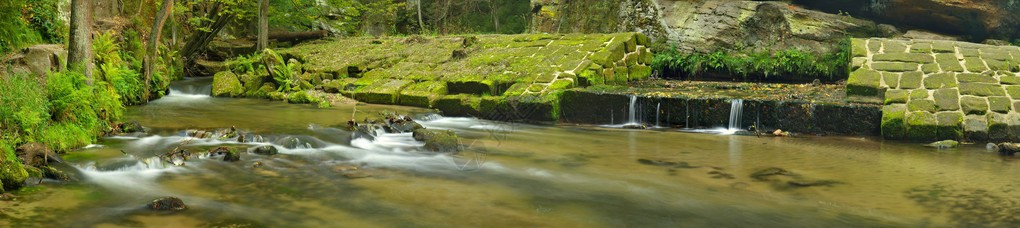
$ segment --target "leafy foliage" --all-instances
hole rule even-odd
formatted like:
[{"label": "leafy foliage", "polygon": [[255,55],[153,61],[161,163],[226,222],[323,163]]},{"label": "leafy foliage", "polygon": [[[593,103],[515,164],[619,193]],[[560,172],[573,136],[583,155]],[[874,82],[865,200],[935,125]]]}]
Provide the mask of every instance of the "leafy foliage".
[{"label": "leafy foliage", "polygon": [[300,63],[293,59],[289,61],[284,61],[283,57],[276,53],[270,49],[265,49],[263,53],[264,62],[271,63],[272,75],[278,86],[277,92],[283,92],[298,91],[301,89],[299,84],[301,79],[297,76],[301,72]]},{"label": "leafy foliage", "polygon": [[723,73],[742,77],[746,79],[753,76],[762,76],[766,78],[779,77],[792,77],[826,79],[838,79],[845,78],[848,74],[849,53],[848,42],[843,42],[837,51],[821,56],[807,52],[794,49],[784,50],[773,53],[765,52],[742,53],[718,51],[708,54],[696,53],[690,54],[682,53],[675,48],[671,48],[666,51],[655,54],[653,60],[652,67],[661,72],[680,72],[692,76],[704,73]]},{"label": "leafy foliage", "polygon": [[3,138],[12,138],[17,135],[34,135],[40,132],[46,124],[50,118],[49,113],[49,103],[45,94],[37,92],[41,86],[39,82],[31,76],[26,74],[16,74],[0,80],[0,107],[0,129],[3,133]]},{"label": "leafy foliage", "polygon": [[0,2],[0,35],[0,50],[0,54],[5,53],[20,48],[24,46],[42,41],[42,39],[38,32],[31,28],[26,20],[21,17],[20,7],[25,3],[18,1],[12,1],[6,0]]}]

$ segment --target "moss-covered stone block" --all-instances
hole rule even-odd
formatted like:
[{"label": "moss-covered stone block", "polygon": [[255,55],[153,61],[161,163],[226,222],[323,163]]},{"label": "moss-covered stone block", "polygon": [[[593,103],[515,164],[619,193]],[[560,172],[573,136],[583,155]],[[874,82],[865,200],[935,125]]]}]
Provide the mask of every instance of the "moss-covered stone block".
[{"label": "moss-covered stone block", "polygon": [[996,96],[988,97],[989,109],[994,112],[1003,113],[1008,113],[1012,108],[1012,100],[1008,97]]},{"label": "moss-covered stone block", "polygon": [[969,47],[965,47],[964,45],[961,45],[959,49],[959,53],[965,57],[975,57],[975,58],[980,56],[980,52],[978,49]]},{"label": "moss-covered stone block", "polygon": [[851,69],[849,70],[853,71],[857,70],[865,66],[868,61],[868,58],[866,57],[855,57],[851,59]]},{"label": "moss-covered stone block", "polygon": [[967,71],[972,72],[983,72],[989,69],[981,59],[977,57],[965,57],[964,59],[965,63],[964,64]]},{"label": "moss-covered stone block", "polygon": [[932,46],[932,51],[938,53],[955,53],[956,49],[955,43],[952,41],[933,41]]},{"label": "moss-covered stone block", "polygon": [[919,72],[913,71],[915,72],[905,72],[901,75],[899,84],[899,88],[904,89],[914,89],[921,88],[922,84],[923,74]]},{"label": "moss-covered stone block", "polygon": [[1007,92],[1007,93],[1011,98],[1020,100],[1020,86],[1004,86]]},{"label": "moss-covered stone block", "polygon": [[649,50],[644,46],[639,46],[637,51],[638,55],[638,63],[642,64],[643,65],[651,65],[653,61],[653,56]]},{"label": "moss-covered stone block", "polygon": [[871,53],[880,53],[882,46],[882,41],[879,39],[869,39],[867,45],[868,51]]},{"label": "moss-covered stone block", "polygon": [[846,90],[848,95],[867,96],[877,96],[881,85],[881,74],[877,71],[862,68],[853,72],[852,72],[847,82]]},{"label": "moss-covered stone block", "polygon": [[447,83],[439,81],[425,81],[411,84],[402,89],[400,92],[398,103],[400,105],[428,108],[432,107],[432,102],[442,96],[447,94]]},{"label": "moss-covered stone block", "polygon": [[458,95],[450,95],[444,96],[436,100],[433,105],[433,108],[440,110],[444,115],[453,116],[478,116],[480,113],[479,108],[481,99],[480,97],[463,94]]},{"label": "moss-covered stone block", "polygon": [[937,130],[937,139],[941,140],[948,139],[958,140],[964,138],[964,133],[962,125],[964,117],[963,113],[957,112],[940,112],[935,115],[937,122],[938,129]]},{"label": "moss-covered stone block", "polygon": [[999,77],[999,80],[1001,84],[1012,85],[1020,85],[1020,77],[1004,75]]},{"label": "moss-covered stone block", "polygon": [[856,38],[852,38],[851,41],[851,53],[852,57],[868,57],[867,42],[865,39]]},{"label": "moss-covered stone block", "polygon": [[963,127],[964,135],[967,140],[979,142],[988,140],[988,125],[987,118],[982,115],[967,115],[964,119],[962,126]]},{"label": "moss-covered stone block", "polygon": [[985,59],[985,63],[989,69],[989,70],[998,71],[1003,70],[1007,71],[1012,69],[1011,68],[1009,62],[1000,60],[989,59]]},{"label": "moss-covered stone block", "polygon": [[882,72],[882,74],[883,80],[887,88],[899,88],[900,73],[884,72]]},{"label": "moss-covered stone block", "polygon": [[882,137],[889,139],[902,139],[906,137],[906,118],[907,108],[905,104],[895,104],[883,106],[881,127]]},{"label": "moss-covered stone block", "polygon": [[960,73],[955,76],[957,76],[957,80],[961,83],[973,82],[988,83],[999,83],[999,81],[993,77],[988,75],[983,74],[971,73]]},{"label": "moss-covered stone block", "polygon": [[900,72],[909,71],[915,71],[919,70],[919,63],[895,62],[872,62],[872,69],[880,71]]},{"label": "moss-covered stone block", "polygon": [[910,53],[918,53],[929,54],[931,53],[933,48],[931,43],[926,43],[916,42],[910,46]]},{"label": "moss-covered stone block", "polygon": [[988,103],[986,99],[981,97],[967,96],[963,96],[960,98],[961,108],[964,113],[968,115],[983,115],[987,113],[988,109]]},{"label": "moss-covered stone block", "polygon": [[899,53],[906,53],[907,51],[907,45],[905,41],[897,40],[891,40],[887,39],[882,41],[883,45],[883,53],[889,54],[890,53],[896,54]]},{"label": "moss-covered stone block", "polygon": [[902,103],[907,103],[909,95],[909,91],[907,90],[890,89],[885,92],[884,104],[890,104],[899,103],[904,104]]},{"label": "moss-covered stone block", "polygon": [[224,71],[218,73],[214,75],[212,86],[212,96],[223,97],[237,97],[244,94],[244,88],[241,83],[237,76],[233,73],[229,71]]},{"label": "moss-covered stone block", "polygon": [[629,67],[629,77],[631,81],[643,80],[648,78],[651,76],[652,72],[652,68],[648,66],[642,65],[637,65]]},{"label": "moss-covered stone block", "polygon": [[990,113],[986,115],[988,126],[988,135],[990,140],[999,142],[1007,140],[1010,138],[1009,123],[1006,114],[994,113]]},{"label": "moss-covered stone block", "polygon": [[934,113],[920,111],[918,112],[908,112],[906,116],[907,134],[906,138],[914,140],[933,140],[937,139],[938,123]]},{"label": "moss-covered stone block", "polygon": [[912,112],[921,111],[930,112],[934,113],[936,110],[935,102],[931,100],[911,100],[907,102],[908,106],[908,111]]},{"label": "moss-covered stone block", "polygon": [[928,99],[929,97],[929,91],[924,89],[915,89],[910,91],[910,100]]},{"label": "moss-covered stone block", "polygon": [[924,87],[927,89],[953,88],[958,86],[956,78],[954,73],[939,73],[928,76],[924,78]]},{"label": "moss-covered stone block", "polygon": [[379,80],[363,88],[358,89],[354,94],[352,98],[359,101],[376,104],[397,104],[400,90],[406,86],[411,84],[413,81],[405,80]]},{"label": "moss-covered stone block", "polygon": [[954,53],[941,53],[935,55],[936,60],[943,72],[964,72],[964,67],[960,63],[959,59],[957,57]]},{"label": "moss-covered stone block", "polygon": [[966,95],[981,96],[985,97],[990,96],[1007,96],[1005,89],[1000,85],[996,83],[962,83],[959,85],[960,93]]},{"label": "moss-covered stone block", "polygon": [[960,110],[959,91],[955,88],[945,88],[936,90],[932,93],[934,100],[936,106],[939,111],[955,111]]},{"label": "moss-covered stone block", "polygon": [[928,63],[926,64],[922,64],[921,67],[921,71],[926,74],[931,74],[940,72],[941,69],[940,69],[938,64],[936,63]]},{"label": "moss-covered stone block", "polygon": [[872,61],[883,62],[883,61],[890,62],[901,62],[924,63],[931,63],[935,62],[935,58],[931,54],[913,53],[889,53],[885,54],[876,54],[872,56]]}]

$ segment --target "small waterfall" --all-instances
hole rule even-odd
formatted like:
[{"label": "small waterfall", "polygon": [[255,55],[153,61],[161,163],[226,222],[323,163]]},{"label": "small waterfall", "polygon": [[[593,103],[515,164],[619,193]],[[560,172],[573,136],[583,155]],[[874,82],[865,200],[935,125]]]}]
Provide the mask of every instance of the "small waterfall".
[{"label": "small waterfall", "polygon": [[657,103],[656,108],[656,118],[655,127],[657,127],[661,126],[660,123],[660,115],[661,103]]},{"label": "small waterfall", "polygon": [[741,120],[743,103],[743,99],[732,99],[731,102],[731,106],[728,126],[728,130],[739,130],[741,127]]},{"label": "small waterfall", "polygon": [[636,116],[636,105],[637,97],[634,95],[630,95],[629,112],[629,121],[626,123],[629,125],[634,124],[632,125],[637,125]]}]

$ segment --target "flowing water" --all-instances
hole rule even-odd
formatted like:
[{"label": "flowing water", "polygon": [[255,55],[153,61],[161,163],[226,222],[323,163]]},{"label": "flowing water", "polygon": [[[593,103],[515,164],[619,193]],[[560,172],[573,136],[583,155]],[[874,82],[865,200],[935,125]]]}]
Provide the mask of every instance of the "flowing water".
[{"label": "flowing water", "polygon": [[[427,110],[390,106],[360,105],[325,109],[260,100],[214,98],[185,92],[185,86],[207,84],[207,80],[177,82],[171,95],[144,106],[130,108],[128,115],[150,129],[149,134],[106,138],[96,145],[65,155],[66,166],[82,180],[70,183],[44,181],[41,187],[31,187],[17,201],[0,201],[0,227],[129,226],[183,227],[202,226],[343,227],[412,226],[437,227],[462,226],[515,227],[795,227],[1020,226],[1020,161],[988,152],[983,146],[969,145],[953,150],[935,150],[908,143],[893,143],[860,138],[778,138],[690,133],[671,130],[631,130],[580,126],[537,126],[437,116]],[[412,113],[427,128],[456,130],[466,148],[456,156],[421,152],[421,145],[406,134],[384,135],[373,140],[351,138],[351,133],[336,127],[353,118],[373,117],[382,112]],[[223,162],[207,155],[187,161],[184,166],[166,165],[153,156],[183,144],[192,151],[223,145],[274,145],[282,153],[270,156],[243,153],[239,162]],[[185,129],[214,129],[233,127],[250,133],[253,142],[241,144],[232,141],[186,138]],[[176,213],[150,212],[142,207],[152,199],[165,196],[181,197],[190,209]]]}]

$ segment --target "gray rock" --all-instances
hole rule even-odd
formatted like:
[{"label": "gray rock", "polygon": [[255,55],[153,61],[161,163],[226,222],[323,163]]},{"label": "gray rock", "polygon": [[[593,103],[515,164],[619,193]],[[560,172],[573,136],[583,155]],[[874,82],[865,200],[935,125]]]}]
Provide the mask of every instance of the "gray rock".
[{"label": "gray rock", "polygon": [[188,207],[184,204],[183,200],[176,197],[165,197],[159,198],[154,200],[147,205],[150,210],[158,211],[171,212],[176,212],[186,210]]},{"label": "gray rock", "polygon": [[935,142],[928,144],[924,146],[940,149],[947,149],[959,147],[960,143],[954,140],[944,140],[942,141]]},{"label": "gray rock", "polygon": [[261,146],[253,148],[249,151],[252,153],[262,155],[275,155],[279,152],[278,151],[276,147],[271,145],[264,145],[266,146]]}]

